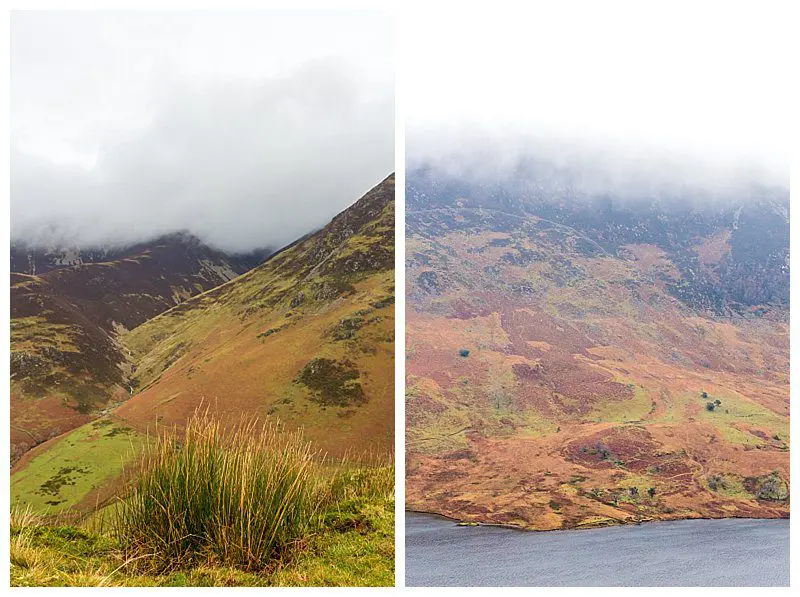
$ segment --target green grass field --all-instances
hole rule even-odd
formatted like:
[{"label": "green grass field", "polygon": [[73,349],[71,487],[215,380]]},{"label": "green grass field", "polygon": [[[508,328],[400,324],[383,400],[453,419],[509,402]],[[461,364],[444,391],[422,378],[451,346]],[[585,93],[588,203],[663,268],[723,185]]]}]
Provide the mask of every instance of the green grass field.
[{"label": "green grass field", "polygon": [[710,399],[720,399],[720,405],[715,407],[712,412],[704,408],[700,411],[700,418],[718,428],[726,440],[734,444],[747,445],[759,445],[765,443],[761,439],[737,428],[735,424],[746,424],[767,430],[770,436],[775,434],[782,438],[787,438],[789,434],[789,423],[788,418],[780,416],[760,405],[742,396],[730,392],[725,394],[711,396]]},{"label": "green grass field", "polygon": [[121,474],[125,463],[135,458],[145,439],[131,429],[105,417],[81,427],[60,438],[44,452],[33,456],[27,464],[11,476],[11,507],[29,507],[39,515],[60,515],[74,508],[94,490],[100,488]]}]

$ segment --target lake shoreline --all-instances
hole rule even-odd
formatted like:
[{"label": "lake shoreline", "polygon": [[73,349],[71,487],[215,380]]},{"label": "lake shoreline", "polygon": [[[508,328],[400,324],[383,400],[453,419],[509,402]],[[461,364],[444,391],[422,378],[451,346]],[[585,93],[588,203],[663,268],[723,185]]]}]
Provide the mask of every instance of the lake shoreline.
[{"label": "lake shoreline", "polygon": [[559,528],[555,529],[539,529],[508,523],[500,523],[464,520],[436,512],[405,508],[406,513],[435,517],[451,521],[457,526],[466,527],[490,527],[501,528],[529,533],[545,533],[563,531],[579,531],[648,525],[655,523],[665,523],[685,521],[709,521],[738,520],[747,521],[790,520],[790,515],[771,517],[733,516],[717,517],[687,517],[663,519],[652,519],[633,521],[616,521],[606,524],[602,523]]}]

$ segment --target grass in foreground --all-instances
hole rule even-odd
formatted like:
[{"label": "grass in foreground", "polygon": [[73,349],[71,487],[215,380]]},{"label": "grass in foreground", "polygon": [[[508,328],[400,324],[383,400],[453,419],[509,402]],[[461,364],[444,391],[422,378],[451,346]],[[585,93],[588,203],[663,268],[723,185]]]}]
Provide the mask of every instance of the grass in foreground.
[{"label": "grass in foreground", "polygon": [[227,434],[205,415],[194,418],[184,438],[164,437],[144,453],[141,468],[131,481],[129,491],[102,524],[93,523],[82,528],[47,523],[26,511],[14,510],[11,522],[11,585],[20,586],[386,586],[394,584],[394,467],[347,463],[325,466],[297,435],[280,434],[275,428],[245,425]]},{"label": "grass in foreground", "polygon": [[273,425],[243,424],[228,432],[204,413],[190,420],[183,439],[174,434],[164,436],[145,450],[140,469],[131,485],[131,490],[116,512],[113,529],[129,560],[137,562],[135,567],[158,573],[210,563],[226,565],[247,571],[262,570],[292,551],[316,525],[324,493],[323,482],[315,470],[315,454],[298,433],[283,434]]}]

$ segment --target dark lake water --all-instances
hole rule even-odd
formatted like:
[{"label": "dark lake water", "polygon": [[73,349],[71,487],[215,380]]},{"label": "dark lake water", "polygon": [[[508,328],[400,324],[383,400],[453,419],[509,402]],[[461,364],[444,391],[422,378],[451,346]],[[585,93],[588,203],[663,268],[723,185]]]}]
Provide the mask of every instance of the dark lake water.
[{"label": "dark lake water", "polygon": [[406,586],[789,586],[789,521],[744,519],[678,521],[571,531],[530,532],[494,527],[459,527],[452,521],[436,516],[406,513]]}]

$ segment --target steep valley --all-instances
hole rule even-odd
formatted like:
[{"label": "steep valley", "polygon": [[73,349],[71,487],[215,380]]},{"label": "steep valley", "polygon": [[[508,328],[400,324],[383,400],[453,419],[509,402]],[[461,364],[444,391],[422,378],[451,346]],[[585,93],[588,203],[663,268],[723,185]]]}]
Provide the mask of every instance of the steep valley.
[{"label": "steep valley", "polygon": [[187,234],[174,234],[110,255],[106,253],[84,253],[80,263],[60,263],[64,258],[48,258],[39,253],[28,253],[29,259],[20,258],[20,250],[12,248],[12,264],[39,262],[38,273],[11,272],[11,395],[12,461],[34,446],[97,417],[110,405],[128,398],[133,393],[129,353],[119,341],[119,335],[192,296],[215,287],[247,270],[247,266],[236,259],[206,246]]},{"label": "steep valley", "polygon": [[[394,179],[392,175],[318,231],[303,238],[243,274],[212,260],[196,260],[202,266],[174,282],[174,275],[160,275],[161,259],[131,256],[112,264],[94,263],[44,272],[39,275],[15,274],[11,298],[20,313],[12,320],[12,353],[26,354],[20,360],[46,364],[12,375],[12,424],[18,426],[19,461],[12,468],[12,503],[32,506],[39,512],[85,516],[117,491],[122,470],[148,435],[183,426],[197,408],[207,408],[220,420],[240,421],[244,417],[275,418],[290,428],[301,428],[315,446],[337,458],[364,453],[390,455],[393,449],[394,235]],[[49,440],[31,448],[37,441],[24,442],[27,435]],[[145,264],[151,264],[138,280],[131,275]],[[38,305],[37,313],[24,312],[25,305]],[[80,289],[81,297],[69,295],[69,288]],[[48,421],[40,430],[33,422]]]}]

